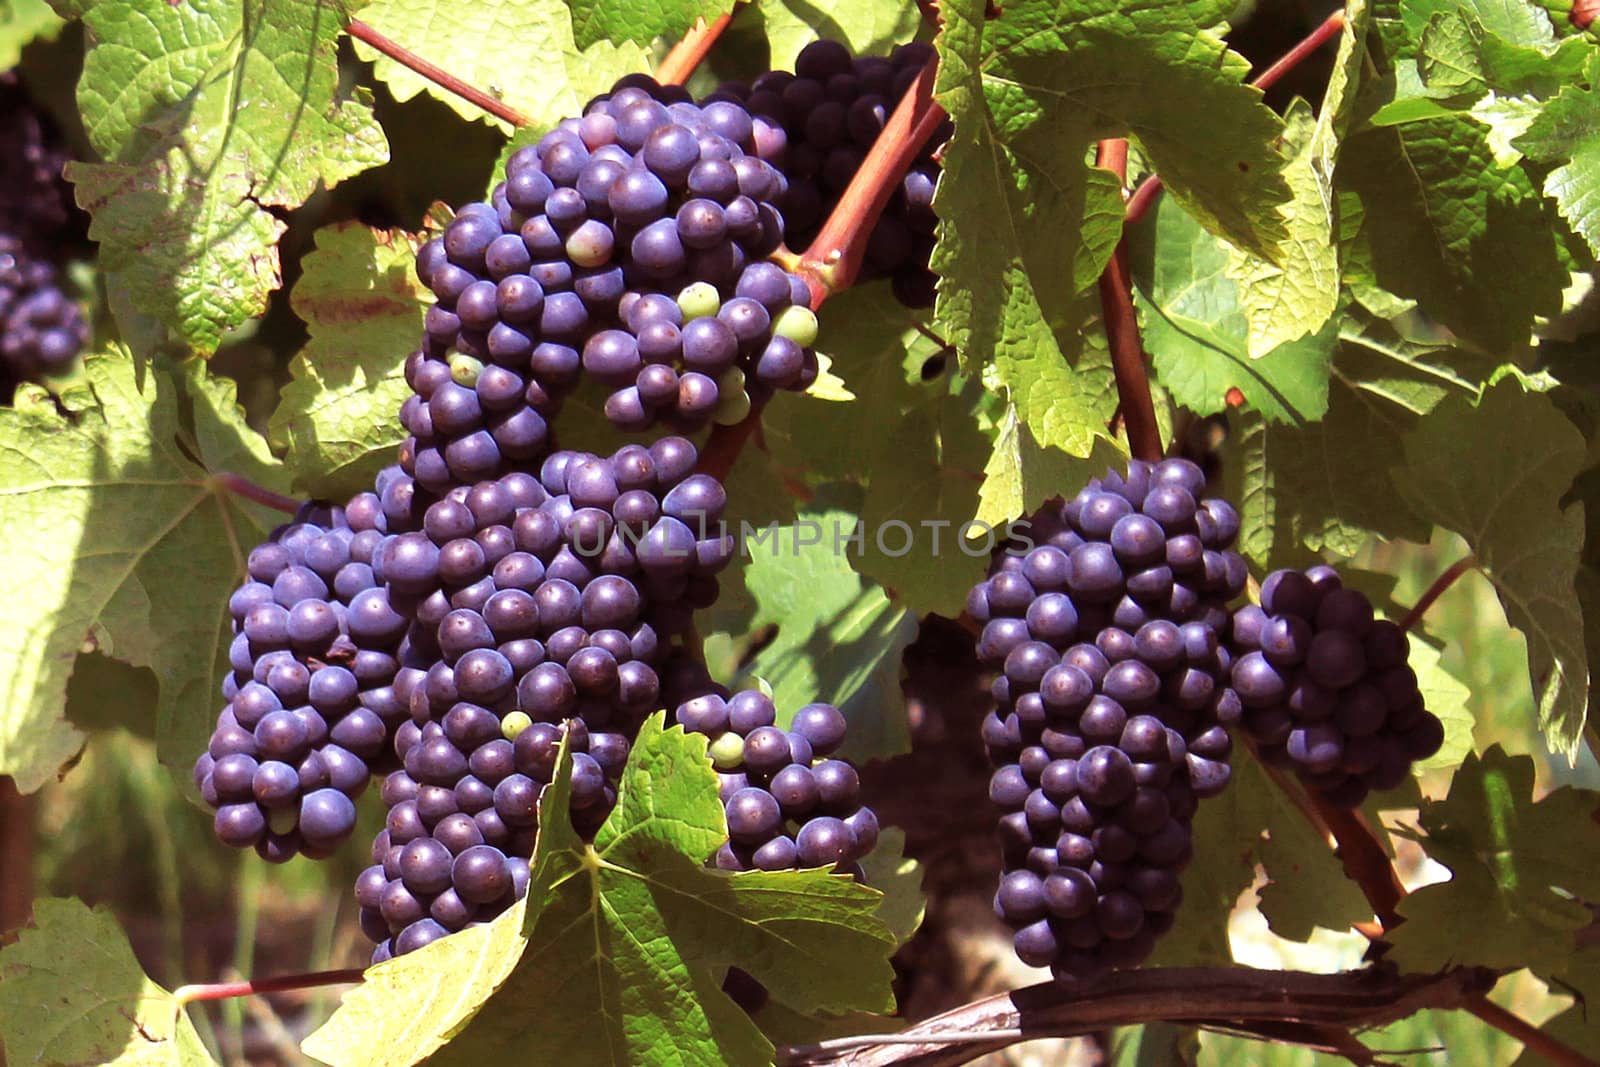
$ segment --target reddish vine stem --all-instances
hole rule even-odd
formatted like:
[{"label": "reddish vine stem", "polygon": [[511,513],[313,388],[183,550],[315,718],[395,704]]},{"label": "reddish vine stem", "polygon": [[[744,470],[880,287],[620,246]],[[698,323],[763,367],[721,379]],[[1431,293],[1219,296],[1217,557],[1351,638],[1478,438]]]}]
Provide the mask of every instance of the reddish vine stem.
[{"label": "reddish vine stem", "polygon": [[364,981],[364,970],[357,968],[315,972],[261,979],[185,985],[174,991],[173,998],[180,1006],[193,1002],[221,1000],[247,996],[340,984],[358,984]]},{"label": "reddish vine stem", "polygon": [[352,36],[423,77],[513,126],[522,127],[530,124],[530,120],[515,109],[419,56],[362,21],[351,19],[345,30]]},{"label": "reddish vine stem", "polygon": [[[1345,24],[1343,11],[1335,11],[1314,30],[1265,70],[1248,83],[1262,90],[1269,88],[1343,30]],[[1159,174],[1151,174],[1129,198],[1125,213],[1125,224],[1130,225],[1136,224],[1147,214],[1164,187]]]},{"label": "reddish vine stem", "polygon": [[741,0],[726,13],[708,23],[704,18],[697,19],[695,25],[672,47],[656,71],[655,77],[662,85],[681,85],[691,76],[739,11],[747,5]]},{"label": "reddish vine stem", "polygon": [[278,494],[247,479],[240,475],[229,472],[219,472],[210,476],[210,483],[232,494],[261,505],[293,515],[297,513],[304,502],[298,499]]},{"label": "reddish vine stem", "polygon": [[25,924],[30,914],[34,887],[34,802],[31,796],[22,794],[10,776],[0,776],[0,871],[5,871],[5,877],[0,879],[0,944],[6,943],[14,931]]},{"label": "reddish vine stem", "polygon": [[1403,922],[1397,909],[1406,892],[1390,859],[1371,826],[1360,811],[1332,806],[1312,793],[1310,800],[1317,814],[1337,844],[1336,852],[1347,876],[1359,886],[1385,931]]},{"label": "reddish vine stem", "polygon": [[1470,554],[1451,565],[1448,569],[1438,576],[1398,624],[1402,630],[1409,630],[1418,623],[1426,612],[1440,596],[1452,586],[1461,576],[1477,567],[1476,557]]},{"label": "reddish vine stem", "polygon": [[812,301],[814,310],[826,295],[841,291],[854,284],[864,258],[867,240],[891,197],[917,155],[948,115],[932,96],[938,57],[931,57],[896,108],[810,247],[800,256],[800,273],[806,277],[815,295],[820,287],[825,295]]},{"label": "reddish vine stem", "polygon": [[[1138,325],[1133,306],[1131,276],[1129,272],[1125,237],[1120,239],[1111,259],[1103,271],[1098,282],[1105,328],[1110,346],[1113,371],[1124,427],[1132,456],[1150,462],[1160,461],[1164,453],[1156,420]],[[1126,181],[1128,145],[1125,139],[1109,139],[1100,142],[1096,164],[1118,176],[1119,183]]]},{"label": "reddish vine stem", "polygon": [[1561,1067],[1600,1067],[1600,1062],[1575,1050],[1483,996],[1467,1001],[1463,1009],[1493,1027],[1523,1043],[1527,1049]]},{"label": "reddish vine stem", "polygon": [[[811,309],[818,310],[829,297],[851,286],[859,272],[867,241],[883,210],[921,148],[947,116],[943,108],[931,98],[937,60],[931,58],[914,84],[901,100],[818,235],[790,269],[804,277],[811,292]],[[743,448],[760,423],[764,401],[757,401],[741,423],[715,426],[701,452],[698,471],[725,480]]]}]

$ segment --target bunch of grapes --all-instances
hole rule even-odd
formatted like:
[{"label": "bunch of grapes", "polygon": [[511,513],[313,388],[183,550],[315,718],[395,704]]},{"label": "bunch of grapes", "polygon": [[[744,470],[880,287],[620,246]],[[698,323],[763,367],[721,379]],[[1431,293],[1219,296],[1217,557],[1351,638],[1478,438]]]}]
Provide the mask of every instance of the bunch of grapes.
[{"label": "bunch of grapes", "polygon": [[1407,635],[1395,623],[1375,618],[1370,600],[1359,591],[1343,587],[1333,567],[1315,566],[1304,571],[1280,570],[1270,574],[1261,587],[1261,606],[1242,607],[1233,617],[1232,642],[1238,657],[1232,666],[1232,685],[1243,705],[1242,723],[1264,761],[1298,771],[1307,784],[1332,805],[1358,807],[1371,789],[1392,789],[1408,777],[1412,763],[1437,753],[1444,739],[1443,725],[1425,706],[1416,675],[1408,665]]},{"label": "bunch of grapes", "polygon": [[753,123],[744,109],[724,101],[700,107],[647,79],[631,79],[511,158],[490,202],[469,205],[417,258],[417,274],[437,298],[427,314],[423,347],[406,362],[406,377],[415,394],[400,414],[411,436],[402,451],[402,466],[435,491],[488,478],[533,461],[548,451],[549,421],[585,373],[611,392],[604,404],[608,420],[630,432],[664,421],[686,430],[743,417],[753,392],[809,387],[817,372],[809,291],[802,280],[763,260],[782,242],[782,220],[774,203],[786,187],[783,174],[753,154]]},{"label": "bunch of grapes", "polygon": [[846,737],[846,720],[837,708],[825,703],[811,703],[796,711],[788,731],[776,727],[776,709],[770,697],[756,688],[729,694],[717,687],[676,706],[675,719],[685,730],[710,737],[709,753],[719,776],[719,795],[725,807],[729,836],[712,861],[724,870],[781,870],[831,866],[863,878],[859,863],[876,845],[880,827],[874,812],[860,803],[860,782],[854,766],[832,756]]},{"label": "bunch of grapes", "polygon": [[1242,592],[1248,577],[1244,561],[1230,549],[1239,529],[1238,513],[1222,500],[1202,498],[1204,475],[1187,460],[1169,459],[1153,465],[1133,460],[1126,477],[1112,473],[1092,483],[1068,503],[1049,507],[1031,527],[1040,543],[1010,547],[968,599],[968,613],[984,626],[976,648],[983,662],[1002,671],[993,686],[997,707],[984,721],[983,737],[994,765],[990,796],[1003,813],[1000,830],[1006,872],[995,901],[998,914],[1016,929],[1013,945],[1024,963],[1052,967],[1058,976],[1080,978],[1142,961],[1171,922],[1181,895],[1177,875],[1191,856],[1191,823],[1198,801],[1226,787],[1231,742],[1224,724],[1238,720],[1239,701],[1226,684],[1232,656],[1220,640],[1230,619],[1226,604]]},{"label": "bunch of grapes", "polygon": [[75,212],[60,172],[67,158],[37,109],[32,106],[14,73],[0,74],[0,401],[7,402],[18,382],[42,380],[68,371],[88,341],[88,327],[78,306],[64,293],[57,263],[65,246],[81,236],[82,216]]},{"label": "bunch of grapes", "polygon": [[[797,56],[794,74],[779,70],[763,74],[750,84],[726,82],[707,100],[739,102],[761,121],[755,141],[757,154],[783,171],[789,184],[778,202],[783,214],[785,243],[795,251],[810,245],[865,158],[889,116],[934,52],[929,44],[915,43],[897,47],[890,57],[853,57],[843,43],[820,39],[806,46]],[[937,220],[931,205],[939,171],[934,152],[951,134],[947,123],[925,142],[869,238],[863,277],[890,277],[895,295],[905,305],[916,309],[932,305],[936,278],[928,268]]]},{"label": "bunch of grapes", "polygon": [[[229,598],[235,636],[228,652],[232,671],[222,687],[225,703],[206,752],[196,762],[193,775],[203,797],[215,810],[214,831],[227,845],[255,848],[265,858],[280,863],[299,853],[325,857],[347,840],[355,825],[354,799],[364,791],[373,770],[386,765],[392,736],[407,719],[407,705],[395,690],[396,673],[426,659],[412,640],[412,625],[394,606],[373,567],[389,537],[383,502],[376,493],[362,493],[343,508],[306,509],[249,554],[246,579]],[[404,475],[393,468],[378,479],[391,496]]]}]

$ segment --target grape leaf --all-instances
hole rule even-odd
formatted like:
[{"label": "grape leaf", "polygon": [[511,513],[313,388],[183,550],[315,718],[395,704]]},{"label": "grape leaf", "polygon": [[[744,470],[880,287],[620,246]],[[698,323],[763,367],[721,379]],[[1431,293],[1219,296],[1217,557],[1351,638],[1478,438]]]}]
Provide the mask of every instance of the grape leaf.
[{"label": "grape leaf", "polygon": [[[1540,1026],[1541,1030],[1570,1048],[1579,1049],[1600,1047],[1600,1014],[1592,1009],[1600,1000],[1600,948],[1591,946],[1578,950],[1552,991],[1573,992],[1577,998],[1572,1005]],[[1549,1067],[1550,1061],[1531,1051],[1525,1050],[1513,1067]]]},{"label": "grape leaf", "polygon": [[0,7],[0,70],[9,70],[17,65],[26,46],[36,40],[45,41],[54,40],[65,25],[64,20],[53,11],[45,0],[9,0]]},{"label": "grape leaf", "polygon": [[573,33],[578,49],[584,49],[599,41],[630,42],[648,47],[656,37],[679,38],[701,17],[709,21],[731,9],[731,0],[671,0],[644,4],[627,0],[592,0],[592,2],[570,3]]},{"label": "grape leaf", "polygon": [[1259,359],[1279,346],[1319,332],[1338,307],[1339,271],[1332,213],[1338,203],[1332,185],[1339,143],[1349,125],[1366,50],[1364,44],[1369,10],[1365,0],[1353,0],[1346,7],[1338,54],[1316,118],[1304,105],[1292,104],[1285,118],[1284,175],[1294,197],[1280,209],[1284,232],[1275,263],[1244,253],[1230,245],[1227,273],[1239,286],[1239,304],[1248,324],[1247,355]]},{"label": "grape leaf", "polygon": [[34,924],[22,930],[16,943],[0,949],[0,1048],[11,1063],[140,1065],[144,1067],[193,1067],[213,1063],[188,1015],[169,993],[145,976],[114,915],[105,909],[90,909],[77,899],[42,898],[34,902]]},{"label": "grape leaf", "polygon": [[1337,174],[1340,188],[1359,195],[1365,216],[1362,235],[1370,250],[1378,284],[1391,292],[1416,299],[1422,310],[1467,340],[1499,354],[1526,348],[1534,316],[1557,313],[1568,276],[1559,258],[1552,214],[1522,169],[1497,167],[1485,128],[1467,116],[1450,115],[1361,132],[1345,141]]},{"label": "grape leaf", "polygon": [[1404,436],[1405,465],[1394,473],[1396,490],[1419,516],[1464,536],[1499,595],[1509,621],[1527,637],[1530,672],[1542,727],[1552,748],[1571,755],[1579,743],[1585,717],[1589,671],[1583,636],[1583,618],[1575,586],[1585,524],[1582,505],[1560,506],[1585,460],[1585,441],[1545,395],[1525,392],[1514,378],[1490,388],[1476,408],[1465,398],[1447,400]]},{"label": "grape leaf", "polygon": [[0,593],[29,610],[9,615],[0,628],[0,693],[6,694],[0,719],[0,772],[12,774],[25,792],[38,788],[81,744],[81,736],[60,718],[73,657],[88,637],[105,654],[155,671],[161,686],[159,734],[164,762],[185,768],[203,748],[227,647],[226,601],[248,550],[276,520],[257,506],[239,502],[209,478],[223,464],[261,484],[280,489],[284,480],[234,408],[232,382],[212,378],[200,363],[187,365],[180,382],[148,371],[140,382],[126,353],[90,357],[86,363],[87,392],[72,398],[77,406],[66,419],[44,404],[0,411],[0,492],[8,498],[8,520],[0,530],[0,545],[13,564],[0,575]]},{"label": "grape leaf", "polygon": [[173,5],[157,0],[99,0],[83,14],[90,41],[77,94],[87,133],[106,163],[68,163],[78,203],[92,214],[90,236],[100,243],[101,268],[119,273],[133,306],[158,318],[196,351],[208,355],[233,328],[264,311],[268,292],[281,283],[276,241],[285,228],[272,209],[296,207],[314,192],[388,160],[388,146],[366,103],[340,94],[336,52],[342,17],[337,5],[326,0],[253,0],[246,4],[215,0]]},{"label": "grape leaf", "polygon": [[1473,731],[1475,719],[1468,705],[1472,693],[1467,686],[1444,668],[1440,652],[1413,633],[1408,634],[1410,646],[1408,663],[1417,676],[1419,689],[1427,709],[1441,721],[1445,729],[1445,739],[1438,752],[1427,759],[1413,764],[1413,773],[1420,774],[1431,769],[1454,769],[1473,749]]},{"label": "grape leaf", "polygon": [[925,899],[922,892],[923,866],[905,854],[905,832],[899,828],[886,827],[881,830],[875,850],[861,861],[867,884],[883,894],[874,914],[893,935],[897,946],[903,946],[919,930],[925,915]]},{"label": "grape leaf", "polygon": [[[547,129],[565,117],[576,115],[591,96],[606,91],[622,75],[647,69],[648,50],[628,41],[595,40],[589,47],[580,47],[575,37],[574,13],[593,11],[597,5],[499,0],[465,4],[428,0],[377,0],[361,8],[361,20],[468,83],[521,112],[536,129]],[[424,90],[462,117],[506,127],[502,121],[357,40],[356,54],[370,63],[398,101],[407,101]],[[677,0],[669,10],[705,9],[706,0]],[[628,9],[635,17],[660,10],[661,4],[632,4]]]},{"label": "grape leaf", "polygon": [[390,462],[405,433],[395,414],[410,391],[402,374],[405,357],[416,345],[432,295],[416,280],[412,262],[422,237],[398,230],[373,230],[351,222],[317,230],[314,250],[303,259],[303,272],[291,295],[291,306],[307,325],[311,339],[289,366],[290,377],[271,419],[272,439],[282,447],[296,484],[319,496],[342,497],[366,487],[375,468]]},{"label": "grape leaf", "polygon": [[847,755],[860,759],[906,751],[909,743],[899,676],[902,652],[916,636],[916,618],[882,589],[853,570],[847,554],[859,519],[859,495],[835,485],[801,510],[794,525],[769,528],[744,538],[745,557],[741,562],[745,583],[757,606],[750,629],[775,624],[778,635],[747,665],[746,676],[766,678],[781,713],[789,714],[813,700],[825,700],[840,707],[852,725],[844,747]]},{"label": "grape leaf", "polygon": [[1296,547],[1351,557],[1374,535],[1426,542],[1431,524],[1397,495],[1394,469],[1404,434],[1448,395],[1475,395],[1493,369],[1493,361],[1461,348],[1407,339],[1390,324],[1346,312],[1332,369],[1328,412],[1320,422],[1304,426],[1270,426],[1258,418],[1246,422],[1238,444],[1240,461],[1230,464],[1241,514],[1240,549],[1262,569],[1288,561]]},{"label": "grape leaf", "polygon": [[979,491],[979,506],[975,521],[991,527],[1003,527],[1009,521],[1032,513],[1048,499],[1069,494],[1092,478],[1102,476],[1107,470],[1126,466],[1127,456],[1117,441],[1107,437],[1099,437],[1089,458],[1080,459],[1056,448],[1039,445],[1018,417],[1014,406],[1007,405]]},{"label": "grape leaf", "polygon": [[1562,215],[1596,254],[1600,254],[1600,84],[1587,89],[1570,84],[1550,101],[1522,134],[1514,139],[1512,145],[1533,160],[1556,165],[1545,178],[1544,192],[1555,200]]},{"label": "grape leaf", "polygon": [[841,41],[857,55],[887,54],[893,46],[913,40],[922,25],[921,13],[915,6],[888,0],[822,0],[761,0],[735,21],[735,26],[759,21],[761,34],[768,47],[771,68],[792,70],[796,56],[808,43],[820,38]]},{"label": "grape leaf", "polygon": [[[1392,958],[1403,970],[1425,972],[1457,964],[1511,969],[1529,965],[1545,973],[1560,973],[1574,950],[1572,935],[1593,920],[1582,900],[1600,897],[1600,870],[1590,861],[1600,847],[1600,828],[1591,817],[1600,797],[1589,791],[1565,786],[1534,802],[1534,761],[1528,756],[1509,756],[1497,744],[1480,756],[1469,755],[1453,777],[1448,798],[1422,803],[1419,832],[1405,832],[1424,846],[1430,857],[1452,869],[1452,880],[1415,890],[1398,905],[1406,921],[1391,932]],[[1460,936],[1463,928],[1475,931],[1470,939]]]},{"label": "grape leaf", "polygon": [[1184,897],[1172,933],[1158,944],[1157,960],[1164,965],[1233,963],[1227,931],[1228,916],[1240,894],[1252,884],[1259,864],[1269,880],[1260,892],[1260,907],[1274,933],[1291,940],[1306,941],[1317,926],[1339,931],[1371,918],[1371,909],[1357,887],[1344,877],[1338,861],[1291,801],[1268,778],[1258,761],[1246,752],[1235,751],[1232,778],[1225,793],[1200,805],[1194,821],[1194,860],[1184,875]]},{"label": "grape leaf", "polygon": [[1136,284],[1143,337],[1159,379],[1177,401],[1201,415],[1224,411],[1230,390],[1235,389],[1270,421],[1299,424],[1316,421],[1327,410],[1328,364],[1334,348],[1337,325],[1326,321],[1313,336],[1281,345],[1259,359],[1248,355],[1250,325],[1241,305],[1239,285],[1229,273],[1230,246],[1209,233],[1176,202],[1162,198],[1144,224],[1129,233],[1130,263]]}]

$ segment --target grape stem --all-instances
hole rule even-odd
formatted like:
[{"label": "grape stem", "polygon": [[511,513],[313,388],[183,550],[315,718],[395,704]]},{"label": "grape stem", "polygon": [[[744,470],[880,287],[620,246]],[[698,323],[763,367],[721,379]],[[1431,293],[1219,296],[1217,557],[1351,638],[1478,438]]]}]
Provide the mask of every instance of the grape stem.
[{"label": "grape stem", "polygon": [[663,85],[682,85],[694,72],[735,16],[748,4],[741,0],[726,13],[708,23],[704,18],[697,19],[693,27],[677,42],[663,59],[655,73],[656,80]]},{"label": "grape stem", "polygon": [[219,472],[210,476],[209,480],[212,485],[244,499],[292,515],[297,513],[304,501],[276,493],[249,480],[240,475],[229,472]]},{"label": "grape stem", "polygon": [[[1125,235],[1119,241],[1098,282],[1103,317],[1110,348],[1113,371],[1123,423],[1131,453],[1135,458],[1151,462],[1159,461],[1164,453],[1156,420],[1138,325],[1132,302],[1132,286]],[[1128,146],[1125,138],[1102,140],[1098,147],[1096,165],[1113,173],[1121,183],[1126,183]]]},{"label": "grape stem", "polygon": [[358,984],[364,981],[364,970],[353,968],[291,975],[262,979],[184,985],[173,991],[173,997],[179,1006],[194,1002],[223,1000],[233,998],[339,984]]},{"label": "grape stem", "polygon": [[34,859],[34,798],[21,793],[10,776],[0,776],[0,869],[7,871],[7,877],[0,880],[0,944],[5,944],[12,933],[27,921],[31,912]]},{"label": "grape stem", "polygon": [[[1263,90],[1268,89],[1343,30],[1345,22],[1342,10],[1331,14],[1319,26],[1260,74],[1251,80],[1249,84]],[[1151,174],[1130,197],[1126,207],[1125,220],[1126,225],[1136,224],[1146,215],[1163,189],[1163,182],[1158,174]]]},{"label": "grape stem", "polygon": [[[945,110],[931,98],[937,66],[936,56],[928,62],[896,108],[820,232],[792,269],[807,281],[811,294],[811,310],[819,310],[828,297],[848,288],[857,278],[868,239],[884,208],[920,150],[946,118]],[[759,426],[765,399],[757,399],[745,419],[734,425],[716,425],[701,452],[697,470],[725,481],[744,446]]]},{"label": "grape stem", "polygon": [[516,127],[530,126],[530,119],[515,109],[419,56],[364,22],[352,18],[346,26],[347,32],[408,69],[490,114]]},{"label": "grape stem", "polygon": [[1560,1041],[1484,997],[1480,996],[1467,1002],[1464,1008],[1485,1023],[1523,1043],[1528,1050],[1561,1067],[1596,1067],[1597,1061],[1570,1048]]},{"label": "grape stem", "polygon": [[855,282],[864,258],[867,242],[883,211],[913,161],[948,115],[932,96],[937,67],[937,56],[930,58],[896,108],[810,247],[801,255],[798,271],[811,285],[814,311],[827,296],[848,288]]},{"label": "grape stem", "polygon": [[1438,576],[1398,624],[1402,630],[1409,630],[1416,625],[1437,599],[1463,575],[1478,566],[1475,556],[1469,554],[1456,562]]},{"label": "grape stem", "polygon": [[[875,1067],[952,1067],[1028,1039],[1080,1036],[1115,1026],[1171,1021],[1267,1040],[1292,1042],[1340,1054],[1357,1063],[1377,1063],[1374,1053],[1354,1039],[1351,1032],[1379,1026],[1424,1010],[1474,1009],[1497,978],[1495,972],[1479,968],[1458,968],[1431,975],[1402,975],[1381,967],[1328,975],[1231,968],[1164,968],[1119,972],[1088,982],[1046,983],[971,1002],[892,1035],[873,1034],[779,1048],[775,1062],[782,1067],[819,1067],[829,1064]],[[1545,1054],[1564,1067],[1592,1066],[1592,1062],[1546,1036],[1556,1051]]]}]

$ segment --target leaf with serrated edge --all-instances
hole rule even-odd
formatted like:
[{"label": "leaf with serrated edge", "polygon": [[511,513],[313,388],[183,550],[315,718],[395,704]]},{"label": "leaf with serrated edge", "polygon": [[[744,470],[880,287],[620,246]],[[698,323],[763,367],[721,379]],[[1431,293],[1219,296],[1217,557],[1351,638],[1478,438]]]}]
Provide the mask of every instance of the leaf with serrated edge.
[{"label": "leaf with serrated edge", "polygon": [[18,64],[24,47],[33,42],[54,40],[65,26],[65,21],[53,11],[45,0],[10,0],[0,7],[0,69],[9,70]]},{"label": "leaf with serrated edge", "polygon": [[1544,394],[1528,393],[1510,376],[1488,390],[1476,408],[1466,398],[1447,400],[1404,436],[1405,466],[1395,472],[1395,488],[1417,514],[1464,537],[1499,595],[1509,621],[1527,637],[1530,673],[1543,730],[1552,747],[1570,756],[1576,751],[1585,719],[1589,673],[1575,578],[1584,537],[1583,506],[1560,506],[1586,458],[1583,438]]},{"label": "leaf with serrated edge", "polygon": [[[525,115],[536,130],[548,129],[563,118],[576,115],[591,97],[607,90],[622,75],[647,70],[648,50],[639,44],[623,41],[597,40],[587,48],[579,48],[574,36],[573,14],[593,6],[523,0],[488,0],[466,4],[424,0],[377,0],[362,7],[360,17],[365,23]],[[360,58],[374,63],[374,71],[399,101],[406,101],[425,91],[465,119],[505,126],[502,121],[359,41],[354,44]],[[655,5],[637,6],[636,11],[655,11]]]},{"label": "leaf with serrated edge", "polygon": [[1600,87],[1586,89],[1573,85],[1563,89],[1511,143],[1515,148],[1538,162],[1556,165],[1545,178],[1544,192],[1555,200],[1562,215],[1596,254],[1600,254]]},{"label": "leaf with serrated edge", "polygon": [[[1512,969],[1524,966],[1560,973],[1575,948],[1572,935],[1593,919],[1581,900],[1600,898],[1600,869],[1591,860],[1600,848],[1600,828],[1591,817],[1600,799],[1592,792],[1565,786],[1534,802],[1534,761],[1528,756],[1509,756],[1497,744],[1480,757],[1469,755],[1453,778],[1447,799],[1423,802],[1418,839],[1430,857],[1452,869],[1452,880],[1421,888],[1404,899],[1398,908],[1407,921],[1391,931],[1392,959],[1406,971],[1427,972],[1453,965],[1475,965]],[[1471,939],[1459,936],[1464,927],[1475,931]]]},{"label": "leaf with serrated edge", "polygon": [[[496,994],[496,999],[431,1060],[440,1064],[476,1064],[525,1057],[530,1045],[577,1066],[665,1062],[746,1064],[769,1063],[773,1050],[752,1022],[719,989],[724,968],[737,964],[768,988],[774,997],[801,1011],[885,1010],[889,1005],[891,934],[873,915],[880,895],[843,877],[820,872],[747,872],[735,875],[705,868],[704,860],[725,837],[726,827],[703,737],[662,729],[659,714],[645,722],[623,774],[617,808],[588,847],[569,830],[566,789],[552,788],[541,801],[541,817],[552,830],[540,839],[528,895],[538,912],[528,925],[527,966],[519,967]],[[518,1007],[539,1003],[536,1014]]]},{"label": "leaf with serrated edge", "polygon": [[1099,438],[1089,459],[1080,459],[1058,449],[1039,445],[1017,416],[1014,406],[1008,405],[984,472],[976,521],[991,527],[1004,527],[1007,522],[1032,513],[1051,497],[1072,495],[1077,487],[1109,470],[1126,466],[1127,457],[1119,442],[1108,437]]},{"label": "leaf with serrated edge", "polygon": [[213,351],[228,332],[265,309],[268,292],[281,283],[276,242],[285,227],[271,209],[296,207],[314,192],[388,160],[387,142],[365,102],[340,97],[336,44],[344,19],[337,5],[323,0],[203,1],[174,5],[157,0],[101,0],[84,13],[90,43],[77,93],[86,131],[105,163],[72,162],[65,168],[79,204],[90,212],[102,269],[119,272],[132,304],[162,321],[202,355]]},{"label": "leaf with serrated edge", "polygon": [[1292,107],[1285,121],[1285,139],[1289,160],[1283,172],[1294,198],[1279,210],[1285,230],[1276,264],[1231,247],[1227,272],[1239,285],[1241,307],[1248,323],[1247,355],[1258,359],[1283,344],[1318,332],[1334,313],[1339,297],[1339,268],[1333,235],[1334,175],[1339,144],[1349,124],[1363,61],[1368,8],[1365,0],[1352,0],[1346,7],[1338,54],[1317,117],[1313,120],[1305,109]]},{"label": "leaf with serrated edge", "polygon": [[34,924],[21,930],[17,942],[0,949],[0,1048],[12,1064],[106,1064],[121,1067],[190,1067],[214,1064],[187,1014],[168,992],[146,977],[114,915],[107,910],[89,908],[76,899],[45,898],[33,902]]},{"label": "leaf with serrated edge", "polygon": [[320,496],[345,496],[360,489],[376,467],[392,462],[395,449],[405,434],[395,414],[410,391],[403,374],[404,360],[421,335],[423,318],[433,296],[416,280],[413,262],[422,237],[398,230],[373,230],[350,222],[320,229],[290,298],[293,310],[307,325],[311,340],[289,365],[291,377],[271,418],[272,437],[286,447],[286,462],[295,473],[295,483]]},{"label": "leaf with serrated edge", "polygon": [[913,40],[922,25],[921,13],[915,6],[891,0],[760,0],[749,14],[739,16],[741,21],[754,15],[760,19],[760,30],[768,45],[771,69],[792,70],[796,56],[806,45],[819,38],[843,42],[856,55],[886,55],[894,46]]},{"label": "leaf with serrated edge", "polygon": [[51,776],[82,740],[60,718],[73,657],[89,634],[105,654],[155,670],[161,686],[159,733],[164,763],[186,769],[205,744],[227,653],[226,602],[250,548],[279,517],[239,501],[207,480],[223,462],[273,489],[283,488],[281,473],[255,442],[234,407],[232,383],[212,378],[202,363],[191,363],[183,372],[204,468],[178,446],[183,428],[175,381],[148,369],[139,381],[132,359],[123,354],[90,356],[84,365],[88,390],[70,422],[43,405],[0,412],[0,491],[7,499],[7,522],[0,526],[0,545],[11,564],[0,576],[0,594],[31,607],[0,632],[0,768],[30,792]]},{"label": "leaf with serrated edge", "polygon": [[648,47],[656,37],[679,38],[699,19],[712,20],[732,7],[731,0],[656,0],[648,4],[640,4],[632,0],[591,0],[578,4],[571,4],[573,34],[580,49],[599,41],[630,42]]}]

